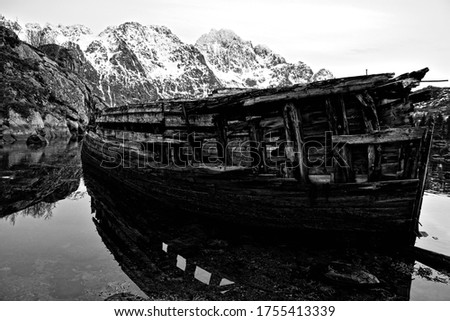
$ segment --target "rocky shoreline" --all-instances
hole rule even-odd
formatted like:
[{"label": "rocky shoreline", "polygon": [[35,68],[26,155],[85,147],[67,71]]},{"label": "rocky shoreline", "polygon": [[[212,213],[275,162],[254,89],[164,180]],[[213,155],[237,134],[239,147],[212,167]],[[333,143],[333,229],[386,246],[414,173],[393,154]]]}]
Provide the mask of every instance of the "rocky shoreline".
[{"label": "rocky shoreline", "polygon": [[82,135],[88,122],[90,112],[104,106],[93,94],[90,86],[83,78],[78,76],[69,66],[74,66],[73,56],[68,55],[62,60],[57,62],[53,60],[43,51],[19,40],[14,32],[0,25],[0,76],[2,84],[0,90],[0,142],[13,142],[17,140],[25,140],[32,135],[36,134],[49,139]]}]

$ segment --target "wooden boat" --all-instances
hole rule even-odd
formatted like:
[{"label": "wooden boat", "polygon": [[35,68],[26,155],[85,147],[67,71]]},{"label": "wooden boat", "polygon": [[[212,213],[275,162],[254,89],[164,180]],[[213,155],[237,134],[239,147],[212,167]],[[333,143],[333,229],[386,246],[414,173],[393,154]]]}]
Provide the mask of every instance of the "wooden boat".
[{"label": "wooden boat", "polygon": [[432,128],[414,126],[410,114],[413,105],[407,100],[411,89],[418,85],[428,68],[395,77],[391,74],[381,74],[335,79],[280,88],[258,89],[222,89],[205,98],[194,100],[159,100],[145,104],[109,108],[97,115],[84,140],[82,158],[100,171],[145,194],[175,208],[253,227],[278,227],[303,231],[318,231],[361,234],[366,237],[412,243],[418,230],[418,224],[432,134]]}]

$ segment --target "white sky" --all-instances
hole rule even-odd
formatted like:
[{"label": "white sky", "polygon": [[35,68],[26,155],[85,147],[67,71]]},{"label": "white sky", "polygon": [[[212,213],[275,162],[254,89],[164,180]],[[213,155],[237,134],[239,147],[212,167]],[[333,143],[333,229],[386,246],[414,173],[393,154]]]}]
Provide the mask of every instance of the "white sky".
[{"label": "white sky", "polygon": [[[97,34],[109,25],[116,25],[129,21],[136,21],[145,25],[155,24],[168,26],[183,42],[194,43],[203,34],[213,28],[217,29],[224,28],[233,30],[244,39],[256,44],[265,44],[291,62],[302,61],[311,66],[314,71],[324,67],[330,70],[338,77],[364,74],[366,67],[370,73],[390,72],[401,73],[427,67],[431,68],[426,79],[450,79],[450,0],[271,0],[108,0],[78,0],[74,1],[52,0],[0,0],[0,13],[11,19],[17,18],[20,22],[33,22],[59,24],[85,24]],[[448,82],[436,84],[442,86],[450,86]]]}]

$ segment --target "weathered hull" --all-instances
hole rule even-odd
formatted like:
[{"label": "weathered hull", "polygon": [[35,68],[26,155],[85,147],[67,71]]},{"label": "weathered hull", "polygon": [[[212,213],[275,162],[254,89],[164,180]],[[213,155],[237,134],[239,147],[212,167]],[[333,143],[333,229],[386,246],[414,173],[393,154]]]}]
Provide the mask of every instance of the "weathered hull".
[{"label": "weathered hull", "polygon": [[[215,174],[200,173],[195,171],[147,168],[138,168],[137,163],[132,161],[121,164],[111,169],[100,165],[106,158],[114,155],[114,148],[100,149],[102,142],[89,134],[83,144],[83,161],[92,166],[103,175],[108,175],[142,194],[167,204],[168,208],[176,208],[187,212],[248,226],[293,229],[301,231],[325,231],[329,232],[365,234],[383,239],[397,239],[403,243],[413,241],[416,224],[414,217],[414,208],[421,191],[420,179],[412,179],[378,182],[330,184],[312,184],[304,185],[292,178],[278,178],[269,176],[235,175],[231,173]],[[131,159],[127,155],[123,159]]]},{"label": "weathered hull", "polygon": [[205,98],[194,100],[158,100],[144,104],[109,108],[97,116],[85,140],[84,153],[87,162],[146,196],[155,198],[169,206],[209,217],[253,227],[264,227],[333,233],[352,233],[384,239],[393,238],[412,243],[417,230],[431,138],[429,126],[415,126],[410,117],[412,106],[408,99],[411,89],[417,86],[428,70],[428,68],[394,77],[389,74],[370,75],[337,79],[288,87],[218,92]]}]

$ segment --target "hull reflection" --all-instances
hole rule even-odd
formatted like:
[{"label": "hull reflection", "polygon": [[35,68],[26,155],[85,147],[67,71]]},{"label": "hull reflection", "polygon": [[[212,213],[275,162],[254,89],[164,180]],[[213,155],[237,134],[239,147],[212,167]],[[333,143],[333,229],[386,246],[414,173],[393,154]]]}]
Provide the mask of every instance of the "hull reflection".
[{"label": "hull reflection", "polygon": [[[414,269],[414,259],[402,258],[396,253],[388,253],[362,249],[329,245],[324,247],[316,245],[321,241],[316,239],[303,240],[281,239],[275,235],[259,235],[249,234],[242,230],[181,212],[169,212],[165,206],[141,193],[139,188],[133,189],[132,182],[122,183],[127,177],[108,176],[89,163],[83,163],[85,183],[92,200],[93,219],[100,236],[123,270],[151,299],[164,300],[364,300],[409,300],[411,284]],[[326,277],[328,268],[336,262],[345,265],[356,276],[360,270],[372,273],[380,280],[379,284],[364,284],[342,275],[339,282]]]}]

